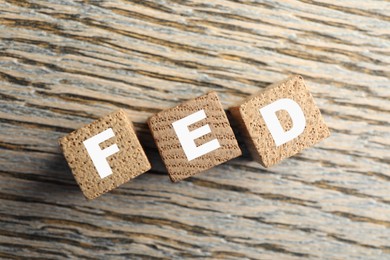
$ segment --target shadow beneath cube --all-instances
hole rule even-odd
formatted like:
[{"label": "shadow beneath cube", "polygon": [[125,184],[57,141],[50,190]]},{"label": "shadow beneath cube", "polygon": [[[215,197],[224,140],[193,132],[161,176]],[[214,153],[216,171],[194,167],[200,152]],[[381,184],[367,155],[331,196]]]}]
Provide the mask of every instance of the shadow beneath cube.
[{"label": "shadow beneath cube", "polygon": [[151,133],[147,124],[139,124],[136,128],[136,133],[142,146],[144,150],[146,155],[151,163],[152,167],[151,171],[153,171],[153,173],[166,174],[167,174],[167,170],[159,153],[153,137]]},{"label": "shadow beneath cube", "polygon": [[22,178],[28,179],[28,187],[21,192],[26,196],[31,197],[40,197],[51,201],[56,200],[63,200],[64,197],[72,201],[77,200],[83,197],[82,193],[76,182],[70,169],[67,164],[66,160],[60,151],[57,153],[49,154],[41,158],[34,158],[35,162],[32,166],[37,168],[31,170],[35,173],[24,173]]},{"label": "shadow beneath cube", "polygon": [[[155,173],[162,174],[167,174],[167,170],[159,153],[153,137],[151,133],[147,124],[138,124],[136,127],[136,133],[145,152],[152,166],[151,172]],[[225,111],[232,128],[235,135],[240,148],[242,151],[242,156],[234,160],[242,161],[253,161],[249,151],[245,143],[245,138],[239,125],[229,111]]]},{"label": "shadow beneath cube", "polygon": [[[40,196],[48,196],[50,193],[54,199],[67,197],[66,198],[74,197],[76,199],[83,199],[84,197],[75,179],[59,146],[58,147],[54,154],[47,154],[38,161],[34,158],[30,159],[36,161],[36,167],[39,167],[40,174],[35,174],[31,177],[34,181],[30,185],[29,189],[34,193],[40,193]],[[153,138],[147,124],[140,124],[136,126],[136,133],[145,152],[152,166],[151,172],[155,174],[167,174],[167,171],[159,154]]]},{"label": "shadow beneath cube", "polygon": [[242,152],[242,156],[236,159],[246,161],[253,161],[252,157],[246,145],[246,138],[244,135],[241,127],[237,121],[232,115],[230,112],[231,111],[225,111],[233,131],[235,135],[239,146]]}]

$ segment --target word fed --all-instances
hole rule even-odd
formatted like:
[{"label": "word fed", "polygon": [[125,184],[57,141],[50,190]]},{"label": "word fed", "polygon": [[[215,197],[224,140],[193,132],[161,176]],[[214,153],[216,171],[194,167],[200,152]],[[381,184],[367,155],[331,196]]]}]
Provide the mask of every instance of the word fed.
[{"label": "word fed", "polygon": [[[248,148],[254,159],[264,166],[269,167],[328,137],[330,133],[316,105],[301,76],[292,76],[285,80],[271,85],[259,92],[249,97],[240,104],[230,108],[233,118],[238,121],[244,135]],[[172,181],[177,182],[237,157],[242,154],[225,112],[215,91],[185,102],[175,107],[160,112],[149,118],[148,124],[160,154]],[[61,148],[77,182],[86,198],[93,199],[150,170],[151,166],[139,141],[132,125],[123,110],[119,110],[67,135],[60,139]]]}]

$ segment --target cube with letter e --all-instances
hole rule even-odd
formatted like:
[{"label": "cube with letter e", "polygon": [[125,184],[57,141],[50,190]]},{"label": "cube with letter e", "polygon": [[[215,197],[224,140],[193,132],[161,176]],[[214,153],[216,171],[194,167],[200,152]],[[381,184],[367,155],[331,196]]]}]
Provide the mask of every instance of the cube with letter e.
[{"label": "cube with letter e", "polygon": [[176,182],[213,167],[241,155],[241,151],[222,106],[215,92],[211,92],[203,96],[185,102],[177,106],[158,113],[149,119],[148,123],[161,156],[164,162],[171,180]]},{"label": "cube with letter e", "polygon": [[60,139],[60,144],[66,159],[78,184],[86,198],[91,199],[95,198],[106,192],[111,190],[137,176],[149,170],[151,166],[135,133],[132,124],[122,109],[95,121],[90,124],[79,129]]},{"label": "cube with letter e", "polygon": [[239,122],[246,137],[248,148],[255,160],[259,161],[264,167],[269,167],[299,152],[305,148],[312,146],[330,135],[330,133],[312,96],[308,90],[302,77],[300,76],[292,76],[285,80],[271,85],[260,92],[251,96],[239,105],[230,108],[231,113]]}]

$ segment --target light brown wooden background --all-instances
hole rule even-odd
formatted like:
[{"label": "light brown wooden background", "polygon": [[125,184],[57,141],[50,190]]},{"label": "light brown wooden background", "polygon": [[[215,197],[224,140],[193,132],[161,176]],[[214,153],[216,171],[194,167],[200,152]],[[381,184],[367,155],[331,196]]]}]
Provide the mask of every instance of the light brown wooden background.
[{"label": "light brown wooden background", "polygon": [[[329,259],[390,259],[390,66],[390,2],[383,0],[298,0],[279,1],[223,0],[0,0],[0,258],[34,257],[41,258],[170,258],[203,258],[294,259],[302,257]],[[216,90],[226,108],[271,83],[297,73],[304,76],[332,132],[330,138],[268,170],[253,162],[245,150],[244,156],[177,184],[171,184],[162,165],[145,122],[154,113],[211,90]],[[153,170],[92,202],[85,201],[59,150],[56,139],[118,108],[124,108],[135,124],[143,145],[153,165]]]}]

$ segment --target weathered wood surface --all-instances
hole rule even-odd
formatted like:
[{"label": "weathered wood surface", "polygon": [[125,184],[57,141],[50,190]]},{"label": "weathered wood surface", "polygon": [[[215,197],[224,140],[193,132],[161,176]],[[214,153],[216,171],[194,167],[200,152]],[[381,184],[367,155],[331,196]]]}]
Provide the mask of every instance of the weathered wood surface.
[{"label": "weathered wood surface", "polygon": [[[324,0],[253,1],[153,0],[139,1],[113,0],[0,0],[0,258],[17,258],[198,258],[296,259],[301,257],[335,259],[390,259],[390,15],[390,2],[383,0],[338,1]],[[242,157],[177,184],[171,184],[158,155],[145,122],[154,113],[211,90],[217,90],[226,108],[267,85],[295,73],[303,74],[333,134],[330,138],[273,168],[266,170],[249,158],[247,151]],[[91,202],[83,198],[59,150],[57,138],[118,108],[124,108],[135,123],[143,145],[154,166],[152,171]]]}]

